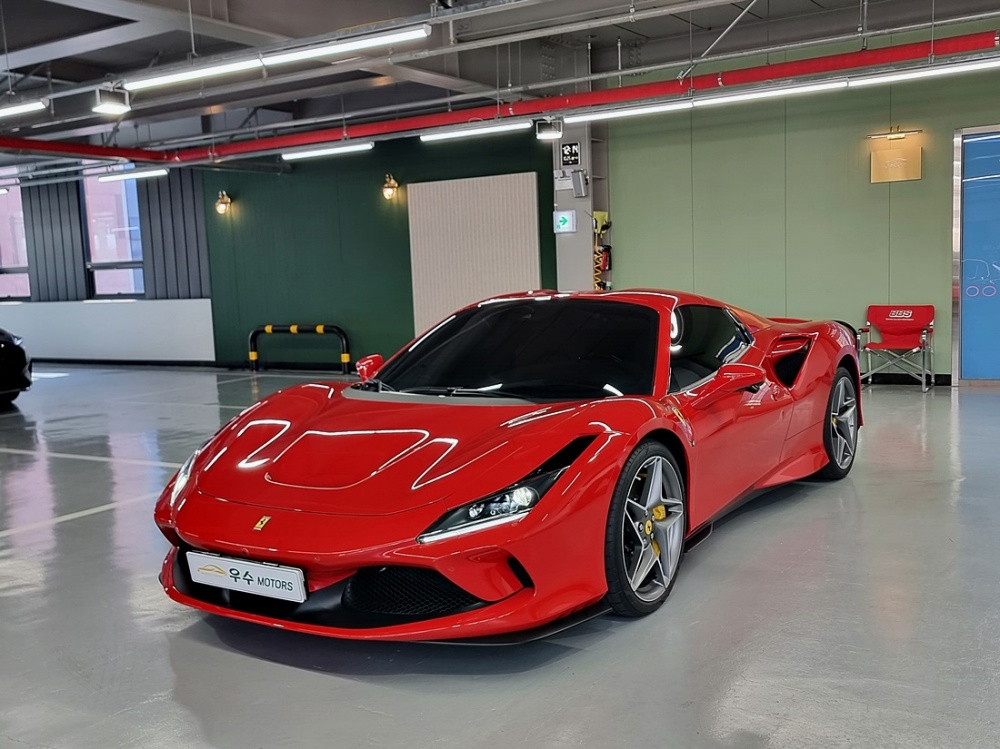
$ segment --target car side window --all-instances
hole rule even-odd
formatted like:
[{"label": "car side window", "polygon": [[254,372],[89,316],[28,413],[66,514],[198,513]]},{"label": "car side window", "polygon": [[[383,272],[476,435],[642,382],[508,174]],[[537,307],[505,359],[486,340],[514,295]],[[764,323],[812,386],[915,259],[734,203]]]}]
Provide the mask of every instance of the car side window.
[{"label": "car side window", "polygon": [[688,389],[696,383],[711,376],[724,364],[738,359],[751,343],[748,333],[725,308],[703,305],[684,305],[676,307],[671,316],[670,377],[669,392],[677,392]]}]

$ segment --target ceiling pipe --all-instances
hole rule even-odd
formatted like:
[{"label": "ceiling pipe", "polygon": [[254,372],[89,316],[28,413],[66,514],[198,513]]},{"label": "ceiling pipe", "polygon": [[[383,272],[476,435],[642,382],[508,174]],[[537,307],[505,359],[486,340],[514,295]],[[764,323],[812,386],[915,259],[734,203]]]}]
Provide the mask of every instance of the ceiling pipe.
[{"label": "ceiling pipe", "polygon": [[[499,118],[523,117],[683,95],[690,92],[718,90],[736,86],[861,69],[929,59],[932,50],[936,57],[998,49],[996,31],[841,54],[694,76],[683,81],[672,80],[508,103],[500,107]],[[277,136],[262,139],[178,150],[171,154],[170,159],[176,163],[223,159],[353,138],[374,137],[498,118],[497,106],[492,104],[482,107]]]},{"label": "ceiling pipe", "polygon": [[473,121],[523,117],[672,97],[695,92],[717,91],[731,87],[799,77],[846,72],[930,59],[931,53],[936,57],[966,54],[1000,49],[1000,33],[990,31],[936,40],[813,58],[787,63],[779,63],[695,76],[682,81],[670,80],[502,104],[499,113],[495,104],[467,109],[372,122],[250,140],[167,151],[99,146],[18,138],[0,137],[0,150],[47,155],[72,155],[153,163],[195,164],[256,155],[354,138],[383,137],[433,128],[466,124]]},{"label": "ceiling pipe", "polygon": [[[736,60],[755,55],[773,54],[825,45],[919,31],[951,25],[973,23],[1000,18],[1000,11],[988,11],[968,15],[872,30],[859,31],[814,39],[785,43],[762,48],[711,55],[698,60],[699,64]],[[625,69],[597,72],[582,76],[520,85],[501,90],[501,100],[509,100],[513,95],[568,86],[619,76],[633,76],[692,65],[691,57]],[[183,107],[188,101],[204,107],[207,95],[216,97],[256,90],[262,85],[259,78],[247,81],[231,82],[210,88],[143,100],[138,98],[132,102],[132,114],[123,121],[132,121],[140,112],[174,106]],[[346,61],[279,76],[269,75],[264,85],[285,87],[329,77],[372,61],[367,59]],[[434,104],[449,104],[483,98],[484,94],[464,93],[435,99]],[[50,93],[51,98],[91,92],[97,84],[88,84]],[[92,117],[78,116],[41,122],[28,126],[32,128],[46,128]],[[463,10],[481,6],[493,8],[489,11],[480,9],[476,14],[519,7],[506,1],[502,4],[482,3],[463,6]],[[311,124],[343,120],[342,116],[310,119]],[[347,119],[379,113],[367,110],[363,114],[348,113]],[[392,110],[399,112],[420,107],[403,105]],[[604,25],[605,18],[583,22],[589,24]],[[399,64],[408,61],[398,55],[390,59]],[[253,134],[282,128],[264,128],[254,129]],[[457,45],[446,52],[460,52],[461,45]],[[551,0],[524,0],[528,4]],[[716,6],[721,0],[710,0]],[[412,26],[413,18],[405,21]],[[551,26],[546,32],[554,32]],[[308,40],[295,40],[300,43]]]},{"label": "ceiling pipe", "polygon": [[[179,148],[230,139],[259,137],[266,133],[295,130],[385,114],[424,109],[432,106],[453,105],[461,102],[485,98],[481,93],[465,93],[406,103],[395,104],[315,117],[276,122],[247,128],[218,131],[207,135],[198,135],[148,142],[145,147],[158,149]],[[622,75],[635,76],[690,65],[690,58],[686,58],[621,70],[613,70],[561,79],[543,81],[505,88],[502,92],[507,100],[518,94],[547,89],[558,89]],[[844,34],[713,55],[698,60],[700,64],[723,62],[854,41],[863,36],[858,32]],[[924,30],[933,24],[929,22],[918,23],[869,31],[866,38]],[[1000,10],[947,20],[947,22],[964,23],[1000,17]]]},{"label": "ceiling pipe", "polygon": [[18,154],[28,154],[52,156],[70,156],[80,158],[94,158],[102,160],[117,161],[163,162],[169,159],[168,153],[136,148],[107,147],[83,143],[52,141],[43,141],[23,138],[0,136],[0,151]]}]

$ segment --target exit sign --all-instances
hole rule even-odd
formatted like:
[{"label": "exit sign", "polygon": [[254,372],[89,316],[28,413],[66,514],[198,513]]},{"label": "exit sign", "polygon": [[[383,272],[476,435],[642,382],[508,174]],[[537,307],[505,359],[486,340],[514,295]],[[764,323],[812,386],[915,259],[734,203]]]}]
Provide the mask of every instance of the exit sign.
[{"label": "exit sign", "polygon": [[555,233],[576,233],[576,210],[569,210],[567,211],[553,211],[554,229]]}]

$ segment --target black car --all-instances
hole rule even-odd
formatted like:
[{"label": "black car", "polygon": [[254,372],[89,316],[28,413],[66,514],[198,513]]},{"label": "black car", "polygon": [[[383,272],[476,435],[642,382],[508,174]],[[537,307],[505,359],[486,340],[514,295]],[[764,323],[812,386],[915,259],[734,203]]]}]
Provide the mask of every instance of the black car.
[{"label": "black car", "polygon": [[0,408],[8,406],[16,399],[20,392],[30,388],[32,381],[32,367],[30,359],[22,345],[22,339],[0,328]]}]

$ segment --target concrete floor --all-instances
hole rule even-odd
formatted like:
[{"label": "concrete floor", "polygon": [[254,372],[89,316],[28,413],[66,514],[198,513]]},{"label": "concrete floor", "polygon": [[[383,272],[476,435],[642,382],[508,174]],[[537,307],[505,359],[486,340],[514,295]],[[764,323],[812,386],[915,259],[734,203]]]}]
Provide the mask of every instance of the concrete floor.
[{"label": "concrete floor", "polygon": [[496,649],[344,642],[288,633],[202,615],[168,601],[155,580],[166,545],[150,520],[153,499],[180,462],[212,431],[257,396],[294,382],[300,377],[195,371],[45,366],[15,411],[0,415],[0,748],[9,749],[380,747],[678,747],[682,748],[993,747],[1000,745],[1000,469],[1000,391],[876,387],[868,391],[859,462],[848,480],[834,484],[802,483],[772,491],[745,506],[688,556],[672,597],[658,614],[633,622],[604,617],[556,637],[526,646]]}]

